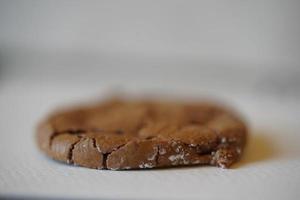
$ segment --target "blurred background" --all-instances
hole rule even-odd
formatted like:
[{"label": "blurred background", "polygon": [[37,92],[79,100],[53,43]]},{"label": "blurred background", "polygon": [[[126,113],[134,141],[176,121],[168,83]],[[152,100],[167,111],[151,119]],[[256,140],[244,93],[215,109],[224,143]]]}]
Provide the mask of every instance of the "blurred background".
[{"label": "blurred background", "polygon": [[[69,0],[0,0],[0,167],[0,196],[27,198],[36,197],[56,197],[60,198],[72,197],[115,199],[122,197],[129,199],[167,199],[192,197],[199,200],[199,194],[208,199],[243,199],[251,197],[258,199],[299,199],[300,172],[299,147],[300,83],[300,0],[274,0],[182,1],[172,0],[151,1],[131,0],[123,1]],[[244,158],[235,170],[222,171],[211,168],[193,168],[180,171],[174,170],[122,173],[74,168],[51,162],[40,154],[35,146],[34,134],[37,123],[51,111],[61,105],[80,102],[114,93],[149,94],[187,96],[208,96],[227,101],[243,114],[251,130]]]},{"label": "blurred background", "polygon": [[37,87],[51,87],[59,89],[65,86],[69,88],[92,91],[115,88],[123,90],[162,91],[219,94],[223,93],[268,94],[279,97],[292,98],[299,96],[300,74],[300,22],[300,2],[296,0],[292,1],[234,1],[79,1],[18,1],[0,0],[0,85]]}]

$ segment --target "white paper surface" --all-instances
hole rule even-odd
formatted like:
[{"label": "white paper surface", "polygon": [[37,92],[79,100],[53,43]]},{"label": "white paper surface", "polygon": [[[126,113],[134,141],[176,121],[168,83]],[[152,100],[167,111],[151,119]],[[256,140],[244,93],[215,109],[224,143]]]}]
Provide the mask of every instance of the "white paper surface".
[{"label": "white paper surface", "polygon": [[299,187],[300,183],[300,127],[299,122],[300,106],[296,100],[282,100],[277,96],[276,98],[260,95],[233,94],[221,95],[224,99],[232,102],[248,121],[251,129],[247,147],[243,159],[231,169],[226,170],[214,167],[189,167],[170,169],[123,171],[95,170],[70,166],[53,161],[40,153],[36,147],[34,139],[34,128],[38,120],[58,105],[74,102],[79,99],[84,100],[101,94],[102,88],[97,86],[91,87],[79,86],[43,85],[12,83],[1,83],[0,98],[0,181],[0,196],[30,198],[34,197],[63,198],[134,199],[266,199],[297,199],[300,195]]}]

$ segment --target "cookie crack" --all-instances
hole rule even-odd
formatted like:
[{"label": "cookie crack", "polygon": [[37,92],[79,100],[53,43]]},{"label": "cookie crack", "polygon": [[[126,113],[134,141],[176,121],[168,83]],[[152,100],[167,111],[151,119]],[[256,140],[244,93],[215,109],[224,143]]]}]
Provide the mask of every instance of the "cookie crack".
[{"label": "cookie crack", "polygon": [[156,153],[154,161],[155,161],[155,165],[156,167],[159,163],[158,164],[159,159],[159,155],[160,147],[159,145],[156,145],[156,151],[157,149]]},{"label": "cookie crack", "polygon": [[118,146],[111,151],[104,154],[103,155],[103,166],[105,166],[105,169],[109,169],[107,167],[107,160],[110,155],[114,152],[125,146],[129,143],[129,141],[124,144]]},{"label": "cookie crack", "polygon": [[72,164],[74,163],[73,158],[73,151],[77,143],[78,144],[81,140],[82,139],[79,135],[78,137],[78,140],[77,141],[73,143],[69,149],[67,161],[67,163]]},{"label": "cookie crack", "polygon": [[50,136],[49,143],[49,147],[51,148],[54,138],[62,134],[69,134],[74,135],[83,134],[87,132],[87,131],[81,129],[75,130],[71,130],[72,129],[68,130],[60,131],[52,132],[54,133]]},{"label": "cookie crack", "polygon": [[102,157],[102,169],[107,169],[106,164],[106,159],[107,157],[105,153],[102,153],[100,149],[98,144],[97,143],[96,139],[95,138],[91,138],[92,140],[93,147],[96,148],[100,155],[101,153]]},{"label": "cookie crack", "polygon": [[107,166],[107,160],[109,155],[115,151],[116,151],[121,148],[127,144],[129,143],[127,142],[124,144],[117,146],[116,148],[109,152],[103,153],[100,149],[100,147],[95,138],[91,138],[93,142],[93,145],[97,150],[103,157],[102,162],[102,169],[108,169]]},{"label": "cookie crack", "polygon": [[107,169],[107,158],[110,153],[101,154],[103,155],[103,162],[102,163],[103,169]]}]

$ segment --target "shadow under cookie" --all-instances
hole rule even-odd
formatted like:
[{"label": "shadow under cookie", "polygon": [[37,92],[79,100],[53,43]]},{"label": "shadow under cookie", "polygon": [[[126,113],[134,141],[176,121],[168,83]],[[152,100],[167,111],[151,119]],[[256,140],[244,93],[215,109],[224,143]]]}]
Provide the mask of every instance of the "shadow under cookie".
[{"label": "shadow under cookie", "polygon": [[268,160],[270,160],[278,156],[279,152],[275,145],[270,136],[265,130],[256,130],[258,131],[253,131],[248,134],[247,143],[245,148],[244,153],[240,161],[234,164],[231,168],[234,169],[243,167],[245,165],[249,165],[254,164],[260,162],[264,162]]}]

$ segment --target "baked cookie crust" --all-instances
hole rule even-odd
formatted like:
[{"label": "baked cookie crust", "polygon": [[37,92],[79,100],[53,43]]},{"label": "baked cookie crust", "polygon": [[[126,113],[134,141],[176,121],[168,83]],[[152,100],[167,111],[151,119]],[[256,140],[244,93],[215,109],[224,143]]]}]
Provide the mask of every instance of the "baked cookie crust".
[{"label": "baked cookie crust", "polygon": [[36,133],[37,144],[41,151],[53,159],[70,164],[99,169],[123,170],[132,169],[155,168],[189,165],[209,165],[227,168],[239,159],[241,155],[246,142],[247,130],[245,123],[233,112],[219,105],[206,102],[192,102],[144,100],[129,100],[119,98],[103,101],[92,105],[80,106],[56,112],[51,114],[39,124]]}]

